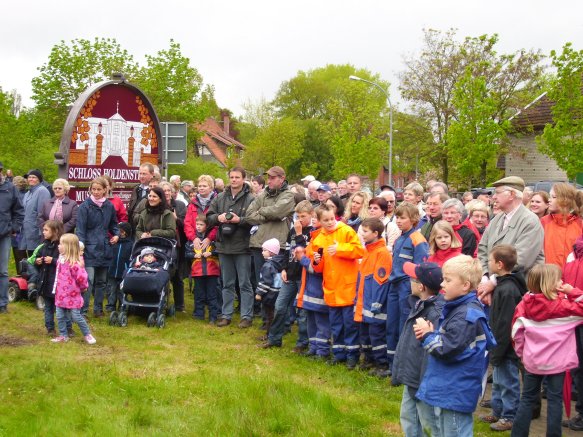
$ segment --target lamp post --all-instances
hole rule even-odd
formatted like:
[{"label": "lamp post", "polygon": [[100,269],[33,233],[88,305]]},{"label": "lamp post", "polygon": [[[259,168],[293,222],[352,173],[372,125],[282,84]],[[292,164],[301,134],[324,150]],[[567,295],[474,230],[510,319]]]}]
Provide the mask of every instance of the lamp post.
[{"label": "lamp post", "polygon": [[351,75],[348,79],[352,80],[364,82],[377,88],[385,94],[389,107],[390,112],[389,115],[390,118],[389,123],[390,123],[389,130],[389,185],[393,186],[392,181],[392,168],[393,136],[393,107],[390,100],[389,92],[376,83],[365,79],[363,79],[357,76]]}]

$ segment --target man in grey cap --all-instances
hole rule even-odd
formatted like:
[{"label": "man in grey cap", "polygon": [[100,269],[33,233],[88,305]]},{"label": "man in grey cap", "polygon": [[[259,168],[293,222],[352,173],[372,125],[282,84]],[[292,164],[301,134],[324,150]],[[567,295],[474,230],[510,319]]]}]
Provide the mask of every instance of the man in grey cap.
[{"label": "man in grey cap", "polygon": [[12,183],[8,181],[3,173],[3,165],[0,161],[0,314],[7,312],[8,298],[8,268],[11,243],[11,236],[18,232],[22,225],[24,217],[24,210],[17,190]]},{"label": "man in grey cap", "polygon": [[543,243],[544,233],[538,217],[523,205],[522,200],[525,183],[520,177],[511,176],[498,180],[492,184],[495,188],[492,199],[501,211],[498,215],[494,217],[485,231],[478,247],[478,256],[484,273],[488,280],[483,280],[478,289],[478,295],[488,304],[495,285],[495,279],[488,274],[488,256],[493,247],[500,244],[509,244],[517,250],[518,258],[516,268],[521,269],[526,274],[535,264],[544,263]]}]

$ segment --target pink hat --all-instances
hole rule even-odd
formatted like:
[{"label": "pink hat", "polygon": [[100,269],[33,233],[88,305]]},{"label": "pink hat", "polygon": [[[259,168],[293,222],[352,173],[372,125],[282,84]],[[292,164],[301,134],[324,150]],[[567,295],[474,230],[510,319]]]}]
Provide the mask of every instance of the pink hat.
[{"label": "pink hat", "polygon": [[263,249],[268,251],[276,255],[279,253],[280,249],[280,245],[279,240],[275,238],[271,238],[263,243],[262,246]]}]

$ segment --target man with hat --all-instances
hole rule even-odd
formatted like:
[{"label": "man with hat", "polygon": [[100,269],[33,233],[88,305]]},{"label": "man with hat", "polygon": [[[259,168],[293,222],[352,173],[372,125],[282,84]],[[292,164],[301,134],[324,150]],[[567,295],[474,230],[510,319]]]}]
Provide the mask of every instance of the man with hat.
[{"label": "man with hat", "polygon": [[181,187],[177,194],[176,200],[178,200],[185,204],[187,207],[190,203],[190,193],[193,189],[194,185],[193,181],[189,180],[186,180],[181,182]]},{"label": "man with hat", "polygon": [[259,283],[260,270],[264,262],[262,247],[263,242],[275,237],[280,243],[281,248],[285,249],[291,221],[295,206],[294,194],[288,187],[284,169],[279,166],[275,166],[267,170],[267,187],[256,197],[247,210],[246,222],[253,226],[249,245],[252,254],[256,283]]},{"label": "man with hat", "polygon": [[[45,203],[52,198],[50,193],[42,184],[43,180],[43,176],[41,171],[37,169],[32,169],[25,175],[30,189],[25,193],[23,200],[24,214],[24,220],[22,225],[21,238],[19,245],[19,250],[26,250],[29,257],[34,251],[42,241],[42,234],[38,224],[38,217]],[[33,285],[29,283],[29,289],[32,289]]]},{"label": "man with hat", "polygon": [[320,185],[317,190],[318,202],[321,204],[326,202],[331,196],[332,195],[330,186],[327,184],[320,184]]},{"label": "man with hat", "polygon": [[17,190],[11,182],[7,181],[3,171],[3,165],[0,161],[0,314],[7,312],[8,298],[8,268],[11,244],[11,236],[17,233],[20,229],[22,225],[24,217],[24,210]]},{"label": "man with hat", "polygon": [[312,175],[308,175],[300,180],[303,184],[305,189],[306,188],[307,188],[310,183],[316,180],[316,178]]},{"label": "man with hat", "polygon": [[[517,250],[518,257],[516,269],[521,269],[525,275],[535,264],[544,263],[543,243],[544,233],[538,217],[523,205],[522,200],[525,184],[522,178],[515,176],[511,176],[498,180],[492,184],[495,188],[492,200],[502,212],[493,218],[483,235],[478,247],[478,257],[484,272],[488,272],[488,256],[493,247],[500,244],[509,244]],[[486,273],[489,280],[483,280],[478,289],[478,296],[488,304],[495,285],[495,278]]]}]

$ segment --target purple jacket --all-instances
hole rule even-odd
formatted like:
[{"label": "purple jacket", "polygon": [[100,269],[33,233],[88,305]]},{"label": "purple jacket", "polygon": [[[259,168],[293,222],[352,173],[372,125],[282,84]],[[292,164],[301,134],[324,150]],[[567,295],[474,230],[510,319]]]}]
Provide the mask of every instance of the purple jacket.
[{"label": "purple jacket", "polygon": [[[78,206],[76,202],[65,196],[62,203],[63,220],[64,230],[65,233],[72,233],[74,230],[76,225],[78,210]],[[38,215],[38,224],[41,229],[45,221],[49,220],[50,212],[54,205],[56,198],[54,197],[44,203]]]}]

